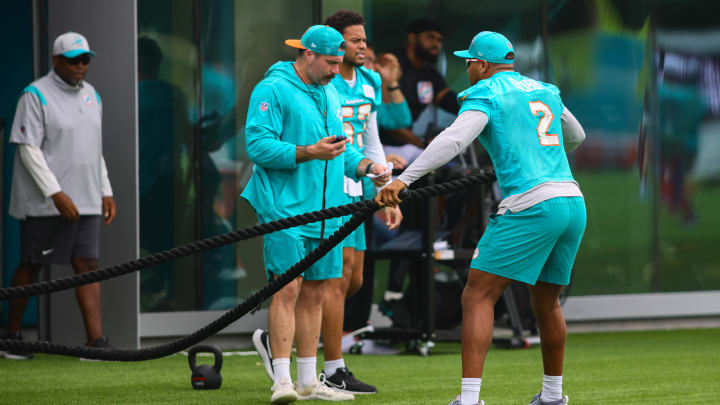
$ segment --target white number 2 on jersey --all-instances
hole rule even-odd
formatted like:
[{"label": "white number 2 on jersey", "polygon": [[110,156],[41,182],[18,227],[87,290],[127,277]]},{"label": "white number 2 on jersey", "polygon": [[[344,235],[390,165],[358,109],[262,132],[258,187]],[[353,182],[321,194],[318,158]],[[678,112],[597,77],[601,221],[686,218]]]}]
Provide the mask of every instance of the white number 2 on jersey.
[{"label": "white number 2 on jersey", "polygon": [[532,114],[537,116],[542,113],[540,120],[537,127],[537,132],[541,146],[559,146],[560,144],[558,134],[548,134],[547,132],[553,120],[553,115],[549,107],[541,101],[530,101],[529,106]]}]

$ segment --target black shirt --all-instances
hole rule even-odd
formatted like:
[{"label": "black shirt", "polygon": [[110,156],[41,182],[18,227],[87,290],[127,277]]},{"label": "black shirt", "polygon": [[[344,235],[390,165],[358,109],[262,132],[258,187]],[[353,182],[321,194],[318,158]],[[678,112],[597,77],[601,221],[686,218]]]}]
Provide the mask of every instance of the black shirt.
[{"label": "black shirt", "polygon": [[[402,92],[408,104],[411,114],[413,124],[429,104],[432,104],[437,93],[448,87],[444,78],[431,64],[427,63],[418,69],[411,62],[408,57],[405,48],[393,52],[399,62],[402,72],[402,76],[399,83]],[[441,107],[453,113],[459,112],[459,106],[456,100],[456,94],[451,91],[442,100]],[[396,139],[387,131],[380,128],[380,134],[381,142],[386,145],[397,146],[403,145],[406,143]]]}]

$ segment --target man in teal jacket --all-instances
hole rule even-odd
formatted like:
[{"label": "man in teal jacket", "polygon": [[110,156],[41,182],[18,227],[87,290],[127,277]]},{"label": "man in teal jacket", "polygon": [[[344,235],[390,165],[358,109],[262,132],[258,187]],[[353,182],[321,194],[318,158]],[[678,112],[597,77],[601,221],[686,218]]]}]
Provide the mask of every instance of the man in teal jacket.
[{"label": "man in teal jacket", "polygon": [[[368,173],[382,174],[386,168],[362,157],[356,150],[346,149],[347,139],[338,141],[337,135],[343,134],[339,97],[333,86],[326,86],[338,71],[345,48],[343,37],[331,27],[317,25],[309,28],[300,40],[287,40],[285,44],[300,49],[296,62],[278,62],[267,71],[266,76],[254,89],[250,98],[246,129],[247,153],[255,165],[253,175],[242,195],[253,207],[262,223],[342,204],[345,200],[343,189],[344,176],[358,179]],[[351,400],[354,395],[332,391],[316,378],[316,354],[321,322],[324,280],[342,277],[342,249],[338,245],[305,272],[274,295],[269,311],[269,340],[263,336],[253,336],[254,341],[261,340],[270,350],[259,352],[268,358],[274,382],[271,403],[285,403],[300,399]],[[301,260],[341,226],[341,218],[335,218],[265,235],[264,255],[267,279],[276,277]],[[298,371],[297,390],[290,379],[289,366],[293,337],[296,337]],[[384,183],[388,179],[377,178]]]}]

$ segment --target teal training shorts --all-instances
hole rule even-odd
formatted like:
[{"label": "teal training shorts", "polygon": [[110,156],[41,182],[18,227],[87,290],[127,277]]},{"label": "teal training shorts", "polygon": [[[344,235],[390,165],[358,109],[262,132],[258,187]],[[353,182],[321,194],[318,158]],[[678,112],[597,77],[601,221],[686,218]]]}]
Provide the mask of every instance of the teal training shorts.
[{"label": "teal training shorts", "polygon": [[[264,235],[264,255],[266,276],[269,281],[273,275],[281,275],[319,246],[322,240],[304,237],[292,229],[287,229]],[[322,257],[301,275],[305,280],[324,280],[342,277],[343,260],[342,255],[342,248],[339,244]]]},{"label": "teal training shorts", "polygon": [[[354,231],[344,239],[341,243],[343,248],[352,248],[358,251],[363,251],[367,250],[366,246],[365,229],[365,224],[363,223]],[[346,195],[347,200],[346,204],[362,201],[362,197],[351,197]],[[349,216],[342,217],[342,224],[347,223],[351,217],[351,215]]]},{"label": "teal training shorts", "polygon": [[500,276],[534,285],[539,281],[560,285],[568,285],[573,265],[586,225],[586,209],[583,197],[558,197],[547,200],[527,209],[514,213],[508,211],[503,215],[494,214],[490,216],[490,222],[475,251],[470,267]]}]

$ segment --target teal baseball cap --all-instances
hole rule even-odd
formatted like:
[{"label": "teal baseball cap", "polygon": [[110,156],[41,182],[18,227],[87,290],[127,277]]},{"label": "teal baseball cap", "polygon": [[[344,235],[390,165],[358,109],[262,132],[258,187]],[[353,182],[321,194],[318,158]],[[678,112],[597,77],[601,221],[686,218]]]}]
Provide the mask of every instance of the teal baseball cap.
[{"label": "teal baseball cap", "polygon": [[493,63],[506,64],[514,64],[514,49],[510,41],[504,36],[496,32],[484,31],[477,34],[472,40],[468,49],[454,52],[454,55],[466,59],[478,59]]},{"label": "teal baseball cap", "polygon": [[343,37],[338,31],[331,27],[326,25],[314,25],[307,29],[300,40],[294,39],[289,39],[285,41],[285,45],[300,49],[307,49],[320,54],[336,56],[343,56],[345,52],[345,41]]}]

